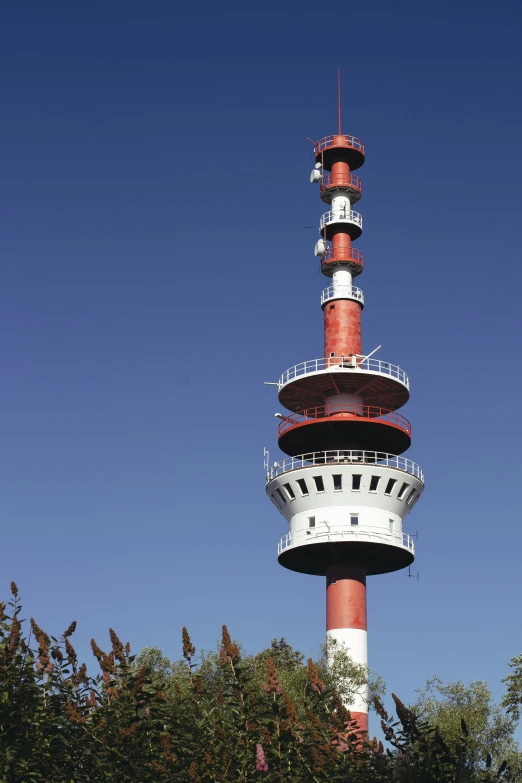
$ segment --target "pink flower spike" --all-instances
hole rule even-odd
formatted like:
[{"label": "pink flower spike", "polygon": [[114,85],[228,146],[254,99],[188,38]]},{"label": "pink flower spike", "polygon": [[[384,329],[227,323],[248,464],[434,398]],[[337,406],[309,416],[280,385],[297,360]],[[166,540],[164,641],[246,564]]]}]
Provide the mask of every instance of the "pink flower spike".
[{"label": "pink flower spike", "polygon": [[262,744],[258,743],[256,746],[256,770],[266,772],[268,771],[268,767],[263,749]]}]

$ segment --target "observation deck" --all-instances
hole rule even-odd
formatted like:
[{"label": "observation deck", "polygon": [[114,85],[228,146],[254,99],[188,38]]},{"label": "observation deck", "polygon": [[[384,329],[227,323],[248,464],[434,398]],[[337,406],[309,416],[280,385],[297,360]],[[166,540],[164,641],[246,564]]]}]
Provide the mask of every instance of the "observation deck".
[{"label": "observation deck", "polygon": [[325,137],[319,140],[315,146],[315,154],[317,162],[321,162],[324,169],[330,171],[333,163],[340,161],[348,163],[350,170],[355,170],[359,168],[363,165],[365,158],[365,150],[363,142],[355,136],[344,134],[338,134]]},{"label": "observation deck", "polygon": [[408,566],[414,561],[414,540],[408,533],[389,531],[384,528],[371,526],[365,527],[342,524],[331,525],[324,522],[312,531],[306,530],[287,534],[278,541],[278,559],[280,564],[293,571],[316,575],[325,575],[328,566],[347,560],[365,564],[368,575],[393,572]]},{"label": "observation deck", "polygon": [[320,189],[320,196],[323,202],[331,205],[334,196],[340,192],[346,194],[352,203],[356,203],[362,196],[362,180],[354,174],[340,172],[334,173],[324,174],[321,180]]},{"label": "observation deck", "polygon": [[331,448],[345,448],[351,450],[361,448],[401,454],[411,446],[411,424],[404,416],[391,410],[373,406],[354,404],[341,404],[337,403],[304,410],[282,418],[278,428],[279,447],[284,453],[292,455],[316,448],[327,450]]},{"label": "observation deck", "polygon": [[363,254],[358,248],[341,246],[342,247],[328,247],[325,253],[321,255],[321,271],[325,276],[332,277],[336,267],[340,265],[345,265],[349,267],[353,276],[359,275],[363,269]]},{"label": "observation deck", "polygon": [[348,299],[356,301],[360,303],[362,309],[364,306],[364,297],[362,289],[351,285],[341,285],[333,285],[326,288],[321,292],[321,307],[324,307],[330,301],[340,299]]},{"label": "observation deck", "polygon": [[302,454],[274,463],[268,470],[266,492],[290,526],[289,534],[281,540],[279,548],[279,563],[292,570],[316,575],[325,574],[328,566],[342,561],[363,564],[369,574],[387,573],[408,566],[414,559],[413,541],[401,531],[403,522],[424,490],[424,475],[419,465],[400,455],[374,451],[337,449]]},{"label": "observation deck", "polygon": [[355,211],[347,209],[340,209],[336,210],[331,210],[321,215],[319,228],[321,236],[327,240],[331,240],[337,231],[342,230],[349,235],[351,240],[355,240],[361,236],[362,232],[362,218],[361,214]]},{"label": "observation deck", "polygon": [[380,360],[341,356],[315,359],[295,365],[284,372],[278,381],[278,399],[286,409],[295,412],[314,407],[318,402],[330,396],[342,393],[363,395],[365,403],[369,405],[375,404],[395,411],[409,400],[409,378],[400,367]]}]

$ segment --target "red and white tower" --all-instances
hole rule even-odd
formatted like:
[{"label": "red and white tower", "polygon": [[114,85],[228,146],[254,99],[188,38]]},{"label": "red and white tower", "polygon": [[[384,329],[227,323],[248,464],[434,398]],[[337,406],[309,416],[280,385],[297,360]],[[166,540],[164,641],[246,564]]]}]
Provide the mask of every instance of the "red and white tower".
[{"label": "red and white tower", "polygon": [[[409,566],[414,560],[414,541],[403,529],[403,521],[418,500],[424,488],[422,468],[402,455],[411,444],[411,424],[398,411],[409,399],[409,379],[400,367],[362,352],[361,315],[365,300],[361,289],[353,285],[353,279],[363,271],[363,254],[351,244],[362,235],[362,216],[352,208],[362,194],[362,182],[353,172],[362,166],[366,157],[363,143],[353,136],[341,134],[340,109],[338,134],[325,137],[315,144],[316,163],[310,181],[319,183],[321,199],[329,209],[321,216],[315,254],[320,257],[322,273],[332,281],[321,293],[321,305],[324,312],[324,356],[297,365],[285,371],[278,381],[278,400],[290,412],[279,417],[278,446],[288,457],[267,466],[267,494],[289,524],[289,531],[278,543],[279,564],[293,571],[326,577],[326,634],[347,647],[353,660],[367,666],[366,576],[392,572]],[[362,693],[348,706],[362,731],[368,729],[367,693]]]}]

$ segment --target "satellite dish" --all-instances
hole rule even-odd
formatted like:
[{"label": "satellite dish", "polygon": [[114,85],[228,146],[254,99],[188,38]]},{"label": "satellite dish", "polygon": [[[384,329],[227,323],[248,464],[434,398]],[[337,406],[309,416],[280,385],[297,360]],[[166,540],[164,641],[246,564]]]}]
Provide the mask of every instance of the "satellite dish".
[{"label": "satellite dish", "polygon": [[320,181],[321,179],[321,174],[319,170],[317,169],[313,169],[310,175],[310,182],[312,183],[316,183]]},{"label": "satellite dish", "polygon": [[327,249],[326,243],[323,239],[319,239],[316,244],[314,250],[314,255],[316,256],[320,256],[324,255]]},{"label": "satellite dish", "polygon": [[322,167],[322,166],[321,162],[317,162],[315,165],[315,169],[321,169]]}]

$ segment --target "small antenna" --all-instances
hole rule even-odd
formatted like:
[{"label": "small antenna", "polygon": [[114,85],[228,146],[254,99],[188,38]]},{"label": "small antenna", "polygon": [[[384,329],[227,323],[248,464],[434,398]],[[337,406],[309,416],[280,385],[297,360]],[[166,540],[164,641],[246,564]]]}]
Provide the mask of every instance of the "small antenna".
[{"label": "small antenna", "polygon": [[361,355],[360,358],[364,361],[368,360],[371,356],[372,356],[383,346],[381,345],[380,345],[368,354],[364,356]]},{"label": "small antenna", "polygon": [[408,577],[411,578],[416,578],[417,582],[419,582],[420,574],[419,570],[415,573],[411,573],[411,566],[408,566]]},{"label": "small antenna", "polygon": [[341,98],[340,75],[340,69],[338,69],[338,134],[342,136],[341,125]]}]

